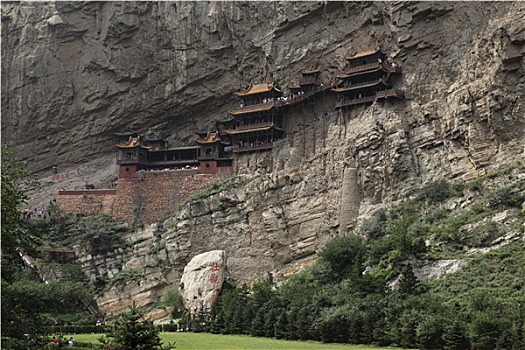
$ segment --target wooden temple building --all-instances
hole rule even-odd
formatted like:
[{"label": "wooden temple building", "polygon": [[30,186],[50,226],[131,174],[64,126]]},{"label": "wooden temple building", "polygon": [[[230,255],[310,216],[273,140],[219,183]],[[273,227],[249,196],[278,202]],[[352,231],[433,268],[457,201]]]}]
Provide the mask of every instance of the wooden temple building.
[{"label": "wooden temple building", "polygon": [[377,50],[361,52],[347,58],[347,65],[345,70],[337,76],[335,82],[324,84],[320,77],[320,69],[302,70],[299,80],[287,86],[289,93],[285,97],[282,91],[273,84],[261,84],[251,85],[245,90],[233,93],[239,98],[238,105],[230,110],[227,119],[217,123],[212,131],[197,131],[198,138],[195,146],[168,148],[168,142],[158,137],[143,138],[136,133],[129,132],[115,134],[118,139],[118,152],[117,161],[120,166],[119,178],[134,177],[139,170],[190,169],[198,169],[201,174],[228,174],[232,172],[234,155],[238,154],[271,150],[275,141],[285,137],[284,119],[288,107],[300,102],[320,92],[331,90],[339,95],[334,109],[372,102],[378,99],[404,98],[403,91],[394,88],[395,78],[401,71],[400,67],[389,61],[383,51]]},{"label": "wooden temple building", "polygon": [[142,137],[136,133],[119,133],[114,135],[118,137],[117,149],[117,164],[119,164],[119,178],[132,178],[136,177],[138,171],[198,169],[201,174],[211,174],[220,173],[227,174],[231,173],[232,165],[232,157],[223,148],[228,144],[221,141],[217,134],[209,133],[199,139],[196,146],[169,148],[167,141],[161,138],[152,138]]},{"label": "wooden temple building", "polygon": [[[255,158],[255,164],[273,161],[267,156],[258,158],[259,154],[273,149],[277,140],[281,140],[288,134],[293,134],[294,123],[300,123],[303,113],[293,109],[310,100],[315,101],[316,96],[322,93],[321,108],[325,109],[323,116],[328,116],[327,109],[341,110],[351,106],[369,103],[379,99],[403,99],[405,94],[394,87],[396,78],[401,71],[399,66],[389,61],[384,53],[379,50],[358,53],[347,58],[347,67],[330,82],[321,80],[321,71],[317,69],[304,70],[296,81],[288,86],[286,95],[274,83],[250,85],[247,89],[233,93],[238,99],[237,105],[229,110],[227,119],[218,122],[207,131],[196,131],[195,144],[182,147],[169,147],[168,142],[160,137],[144,137],[135,132],[116,133],[117,161],[120,169],[116,189],[64,190],[58,192],[57,202],[60,208],[89,215],[103,211],[110,212],[118,220],[131,221],[139,220],[150,223],[169,215],[191,194],[208,186],[214,181],[238,171],[240,162],[245,161],[249,169],[251,158]],[[49,251],[50,259],[64,261],[71,258],[64,256],[68,252]],[[303,145],[305,138],[305,127],[303,127]],[[330,98],[324,99],[328,93]],[[338,97],[336,102],[334,94]]]},{"label": "wooden temple building", "polygon": [[231,174],[233,158],[233,147],[231,147],[231,142],[223,140],[219,131],[215,131],[213,132],[195,132],[200,137],[196,142],[198,143],[200,148],[198,157],[200,173],[217,174]]},{"label": "wooden temple building", "polygon": [[282,121],[283,121],[283,115],[280,102],[284,94],[272,84],[257,84],[249,87],[246,91],[235,92],[236,96],[240,97],[241,101],[240,106],[229,111],[230,118],[222,122],[225,134],[230,138],[234,153],[251,152],[270,149],[273,147],[273,142],[283,137],[284,133]]},{"label": "wooden temple building", "polygon": [[336,104],[336,109],[349,106],[371,102],[377,99],[396,98],[402,99],[404,96],[403,91],[393,88],[393,77],[401,71],[399,66],[394,63],[388,61],[385,54],[379,50],[374,50],[355,54],[347,59],[347,69],[341,74],[337,76],[336,87],[332,90],[338,94],[338,101]]}]

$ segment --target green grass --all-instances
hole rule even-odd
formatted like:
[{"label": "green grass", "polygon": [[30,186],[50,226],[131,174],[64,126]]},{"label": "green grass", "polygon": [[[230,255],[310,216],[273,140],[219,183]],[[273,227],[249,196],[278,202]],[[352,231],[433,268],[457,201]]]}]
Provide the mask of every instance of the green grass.
[{"label": "green grass", "polygon": [[[310,341],[294,341],[278,340],[270,338],[261,338],[237,335],[221,335],[205,333],[177,332],[178,333],[166,332],[160,334],[164,345],[170,342],[175,342],[175,350],[201,350],[210,349],[217,350],[226,349],[230,350],[241,349],[270,349],[274,350],[283,349],[295,349],[299,350],[308,349],[313,349],[326,350],[330,349],[353,350],[365,350],[392,349],[401,350],[401,348],[384,347],[382,348],[370,346],[358,345],[334,344],[327,344]],[[97,339],[101,336],[97,334],[79,334],[73,336],[77,342],[88,343],[98,343]],[[69,339],[70,335],[65,335],[66,339]]]}]

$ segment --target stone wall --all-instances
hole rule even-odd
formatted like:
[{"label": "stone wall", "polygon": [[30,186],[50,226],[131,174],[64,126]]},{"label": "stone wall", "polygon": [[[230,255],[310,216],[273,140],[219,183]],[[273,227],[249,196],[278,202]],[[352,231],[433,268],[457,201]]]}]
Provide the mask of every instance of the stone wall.
[{"label": "stone wall", "polygon": [[199,174],[197,169],[185,170],[139,172],[136,178],[120,178],[116,189],[60,191],[57,197],[57,204],[63,211],[90,215],[94,215],[102,212],[111,213],[116,220],[123,221],[148,224],[169,216],[174,213],[179,205],[192,194],[207,187],[217,180],[226,177],[225,175],[213,174]]},{"label": "stone wall", "polygon": [[85,190],[63,191],[59,191],[57,198],[57,205],[66,212],[79,213],[87,215],[95,215],[101,212],[112,212],[113,202],[117,190],[107,189],[103,189],[101,190]]},{"label": "stone wall", "polygon": [[177,207],[181,203],[192,194],[202,189],[207,187],[213,182],[225,176],[212,174],[198,174],[198,170],[180,170],[152,172],[139,172],[136,179],[120,179],[118,185],[112,212],[115,219],[122,221],[149,223],[153,223],[159,219],[168,217],[176,211]]}]

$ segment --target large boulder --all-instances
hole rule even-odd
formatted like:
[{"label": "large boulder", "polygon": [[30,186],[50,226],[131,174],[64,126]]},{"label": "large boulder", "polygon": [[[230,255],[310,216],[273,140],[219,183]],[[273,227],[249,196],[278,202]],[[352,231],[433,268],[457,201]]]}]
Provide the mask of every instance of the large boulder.
[{"label": "large boulder", "polygon": [[209,310],[216,302],[224,281],[226,258],[226,252],[222,250],[215,250],[197,255],[193,258],[184,269],[183,275],[181,279],[183,297],[185,306],[190,312],[195,313],[202,309]]}]

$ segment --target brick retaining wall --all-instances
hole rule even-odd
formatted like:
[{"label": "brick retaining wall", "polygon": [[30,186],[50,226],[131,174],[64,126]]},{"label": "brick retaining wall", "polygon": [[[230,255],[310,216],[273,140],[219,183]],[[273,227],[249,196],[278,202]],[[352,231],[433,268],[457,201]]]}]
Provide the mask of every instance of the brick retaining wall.
[{"label": "brick retaining wall", "polygon": [[68,212],[85,214],[86,215],[95,215],[101,212],[112,212],[113,202],[117,190],[111,189],[105,189],[103,190],[85,190],[63,191],[59,191],[57,198],[57,206],[63,210]]},{"label": "brick retaining wall", "polygon": [[207,187],[217,180],[225,177],[224,175],[214,174],[199,174],[197,169],[187,170],[157,171],[139,172],[136,178],[120,178],[116,190],[102,190],[60,191],[57,200],[57,205],[65,211],[93,215],[102,211],[111,213],[116,220],[126,222],[141,222],[147,224],[155,222],[159,219],[168,217],[174,213],[179,205],[192,194]]}]

